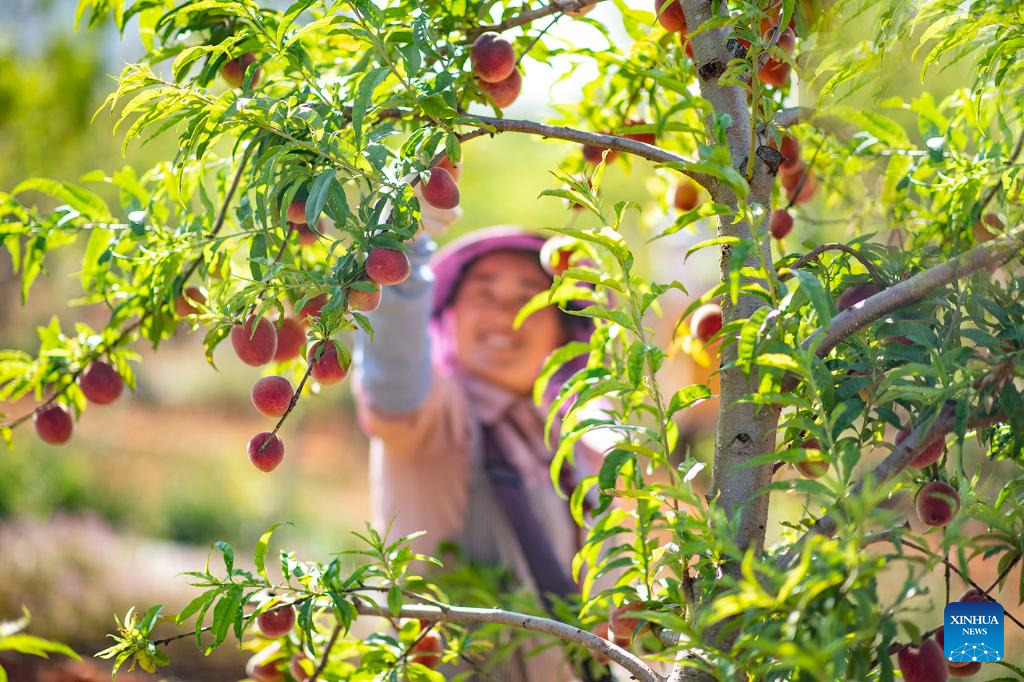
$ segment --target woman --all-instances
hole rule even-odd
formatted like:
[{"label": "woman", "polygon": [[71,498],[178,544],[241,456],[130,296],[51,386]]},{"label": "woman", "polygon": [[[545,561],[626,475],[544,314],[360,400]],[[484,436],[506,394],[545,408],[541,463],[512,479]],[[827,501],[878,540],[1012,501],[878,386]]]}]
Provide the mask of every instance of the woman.
[{"label": "woman", "polygon": [[[392,538],[424,529],[428,533],[412,541],[415,550],[431,554],[441,541],[456,542],[467,559],[508,568],[519,583],[543,599],[549,595],[565,595],[578,590],[567,572],[582,535],[570,515],[567,501],[556,493],[548,475],[551,453],[544,443],[544,414],[531,400],[532,387],[548,355],[571,338],[587,338],[591,329],[588,319],[569,315],[551,305],[529,316],[518,330],[512,326],[519,309],[536,294],[551,287],[551,278],[539,264],[544,238],[513,226],[482,229],[452,243],[431,259],[434,243],[424,234],[413,243],[411,276],[402,284],[388,288],[377,311],[369,316],[375,329],[373,342],[361,334],[356,349],[358,413],[361,425],[371,438],[371,487],[374,521],[381,530],[390,524]],[[502,680],[566,680],[574,679],[558,650],[547,649],[535,657],[515,656],[491,673]],[[567,471],[561,486],[567,495],[581,476],[596,473],[600,459],[594,451],[579,446],[575,459],[576,471]]]}]

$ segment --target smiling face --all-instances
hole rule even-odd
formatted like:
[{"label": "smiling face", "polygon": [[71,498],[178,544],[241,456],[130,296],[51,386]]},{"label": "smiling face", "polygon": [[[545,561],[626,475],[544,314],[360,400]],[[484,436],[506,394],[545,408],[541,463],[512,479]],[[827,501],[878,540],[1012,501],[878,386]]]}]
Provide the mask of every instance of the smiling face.
[{"label": "smiling face", "polygon": [[453,302],[456,359],[463,369],[474,375],[517,393],[529,393],[546,357],[564,342],[565,334],[556,307],[548,306],[527,318],[517,331],[512,326],[518,312],[534,295],[549,288],[551,280],[541,267],[535,254],[518,251],[498,251],[480,257],[466,271]]}]

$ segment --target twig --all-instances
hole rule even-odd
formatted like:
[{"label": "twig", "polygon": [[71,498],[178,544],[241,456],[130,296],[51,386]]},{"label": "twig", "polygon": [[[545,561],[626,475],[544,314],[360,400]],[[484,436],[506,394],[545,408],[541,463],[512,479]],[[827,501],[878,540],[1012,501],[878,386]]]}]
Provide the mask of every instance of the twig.
[{"label": "twig", "polygon": [[[94,351],[86,356],[79,369],[71,373],[67,382],[31,411],[15,419],[0,425],[0,428],[14,428],[25,422],[32,417],[35,412],[55,402],[79,376],[91,362],[101,357],[126,341],[152,314],[152,309],[147,309],[140,314],[139,318],[122,330],[112,341],[105,345],[97,347]],[[247,162],[249,153],[248,147],[240,161],[231,185],[226,195],[208,238],[216,236],[224,224],[227,211]],[[193,260],[183,273],[182,278],[182,286],[196,270],[202,259],[200,257]]]},{"label": "twig", "polygon": [[342,627],[342,623],[339,618],[326,645],[319,663],[312,675],[308,678],[308,682],[315,682],[324,671],[328,663],[330,653],[340,634]]},{"label": "twig", "polygon": [[271,433],[271,437],[267,437],[261,445],[258,451],[262,453],[276,435],[286,420],[294,409],[299,400],[305,384],[310,376],[315,363],[324,350],[322,345],[316,355],[307,364],[306,370],[290,400],[287,409],[281,416],[275,425]]},{"label": "twig", "polygon": [[467,43],[471,43],[479,35],[486,32],[502,32],[508,29],[531,23],[535,20],[558,12],[577,11],[596,4],[603,0],[565,0],[557,1],[538,9],[525,11],[511,18],[497,24],[480,26],[467,30]]},{"label": "twig", "polygon": [[[1002,187],[1002,177],[992,186],[983,198],[980,205],[979,211],[983,212],[987,206]],[[1010,156],[1010,162],[1014,164],[1024,148],[1024,129],[1020,132]]]},{"label": "twig", "polygon": [[[863,265],[877,285],[881,288],[885,287],[886,282],[872,262],[858,250],[842,243],[835,242],[823,244],[815,248],[789,265],[783,266],[791,270],[799,269],[826,251],[835,250],[841,251],[854,257]],[[783,281],[792,276],[789,272],[780,277]]]},{"label": "twig", "polygon": [[548,25],[536,35],[526,49],[521,52],[517,57],[514,67],[518,67],[522,61],[522,59],[526,57],[536,44],[557,22],[561,18],[562,14],[556,14]]}]

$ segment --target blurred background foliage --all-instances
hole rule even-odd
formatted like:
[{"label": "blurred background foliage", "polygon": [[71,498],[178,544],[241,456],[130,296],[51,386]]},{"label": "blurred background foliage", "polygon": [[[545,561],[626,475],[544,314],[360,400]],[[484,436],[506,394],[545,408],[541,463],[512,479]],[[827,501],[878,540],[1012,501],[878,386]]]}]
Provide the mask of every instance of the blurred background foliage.
[{"label": "blurred background foliage", "polygon": [[[223,346],[216,355],[217,372],[205,363],[199,336],[182,332],[155,355],[143,347],[137,392],[114,406],[92,410],[77,426],[81,434],[63,448],[52,448],[31,437],[16,438],[13,449],[0,451],[0,619],[20,614],[22,603],[34,611],[33,632],[66,640],[88,654],[100,648],[114,615],[129,605],[165,601],[175,610],[190,596],[178,572],[196,567],[214,539],[249,548],[259,533],[276,521],[289,520],[296,526],[280,535],[300,555],[323,557],[351,546],[347,533],[369,517],[365,439],[355,424],[349,388],[336,388],[306,402],[290,426],[288,463],[270,478],[254,471],[243,454],[248,436],[265,426],[247,400],[253,374]],[[89,121],[114,84],[110,76],[142,50],[129,39],[122,43],[111,26],[73,33],[74,0],[3,0],[0,7],[0,187],[7,191],[24,178],[38,176],[73,180],[98,167],[109,174],[128,164],[142,170],[174,153],[170,138],[130,147],[124,156],[107,111]],[[452,234],[491,224],[516,223],[541,227],[586,219],[553,198],[538,198],[541,191],[555,185],[550,169],[580,170],[578,147],[507,135],[467,145],[461,185],[464,215]],[[641,162],[618,161],[605,171],[601,189],[608,205],[627,198],[644,206],[627,231],[642,266],[652,277],[682,280],[697,297],[717,278],[717,254],[709,248],[680,265],[686,246],[707,237],[706,226],[642,247],[645,238],[675,219],[665,200],[672,190],[666,175]],[[47,324],[53,315],[101,326],[105,312],[67,306],[80,293],[76,271],[80,250],[58,250],[48,263],[49,276],[35,285],[28,307],[22,307],[7,253],[0,256],[0,347],[34,350],[37,326]],[[534,118],[557,116],[551,105],[578,106],[585,69],[569,75],[539,63],[531,65],[523,96],[507,115]],[[785,251],[802,250],[804,245],[851,238],[861,218],[834,216],[823,193],[801,209]],[[242,659],[225,647],[211,659],[202,659],[188,641],[174,651],[172,674],[196,680],[240,679]],[[855,107],[896,92],[909,99],[920,75],[909,58],[888,70],[892,77],[852,96],[847,103]],[[928,86],[937,101],[970,80],[970,64],[932,73]],[[715,408],[711,403],[683,431],[697,434],[688,445],[704,460],[712,453],[708,431]],[[663,385],[673,390],[703,371],[677,356],[665,369]],[[662,321],[650,320],[664,343],[688,299],[668,298]],[[616,7],[604,2],[590,17],[607,23],[613,37],[626,39]],[[555,39],[601,42],[578,21],[552,30]],[[804,502],[793,495],[772,512],[783,516]],[[972,465],[986,462],[972,442],[965,456]],[[943,602],[940,575],[932,581],[936,605]],[[995,573],[982,566],[974,578],[986,584]],[[3,409],[20,415],[28,403]],[[900,588],[901,576],[892,576],[892,591]],[[985,470],[998,483],[998,470]],[[644,0],[627,3],[648,9]]]}]

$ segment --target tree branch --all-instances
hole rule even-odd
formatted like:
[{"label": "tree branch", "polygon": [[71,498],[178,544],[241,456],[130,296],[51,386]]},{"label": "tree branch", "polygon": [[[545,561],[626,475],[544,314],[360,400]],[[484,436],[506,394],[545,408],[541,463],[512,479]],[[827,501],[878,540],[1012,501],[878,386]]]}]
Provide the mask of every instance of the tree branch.
[{"label": "tree branch", "polygon": [[823,358],[844,339],[887,314],[919,301],[936,289],[983,268],[1007,260],[1024,247],[1024,227],[1019,227],[1004,236],[981,245],[961,255],[934,266],[891,287],[836,315],[827,326],[814,332],[802,345],[806,349],[817,343],[816,354]]},{"label": "tree branch", "polygon": [[[536,135],[546,138],[566,140],[603,148],[613,149],[638,156],[657,163],[674,164],[692,164],[691,160],[656,146],[628,138],[579,130],[561,126],[554,126],[526,120],[498,118],[482,115],[472,115],[472,119],[481,123],[484,127],[460,135],[460,140],[465,141],[488,134],[510,132],[516,132]],[[688,176],[708,189],[716,182],[713,176],[697,172],[685,171]],[[473,121],[465,121],[466,125]]]},{"label": "tree branch", "polygon": [[[987,206],[1002,187],[1002,178],[1000,178],[989,190],[983,198],[981,202],[979,211],[983,213]],[[1010,162],[1014,164],[1024,148],[1024,129],[1022,129],[1017,139],[1010,156]]]},{"label": "tree branch", "polygon": [[338,619],[330,637],[326,644],[320,661],[313,673],[309,678],[307,682],[316,682],[327,666],[330,653],[334,646],[339,636],[343,626],[342,620]]},{"label": "tree branch", "polygon": [[[585,630],[552,619],[498,609],[486,609],[449,606],[403,605],[397,617],[414,618],[435,622],[448,622],[474,624],[500,624],[529,631],[545,633],[564,641],[577,643],[593,651],[600,652],[629,671],[634,679],[644,682],[663,682],[663,678],[637,656],[605,639]],[[357,600],[355,604],[357,611],[362,615],[389,617],[394,615],[385,607],[369,601]]]},{"label": "tree branch", "polygon": [[484,25],[467,30],[467,38],[465,42],[470,43],[481,34],[487,32],[502,32],[508,29],[528,24],[537,19],[545,17],[558,12],[577,11],[596,4],[603,0],[557,0],[551,4],[535,10],[528,10],[497,24],[489,25]]},{"label": "tree branch", "polygon": [[[825,243],[815,248],[789,265],[783,266],[792,271],[802,267],[826,251],[835,250],[841,251],[850,255],[857,259],[865,268],[877,285],[881,288],[885,286],[885,281],[874,264],[858,250],[842,243]],[[784,281],[793,275],[788,273],[779,277]]]}]

